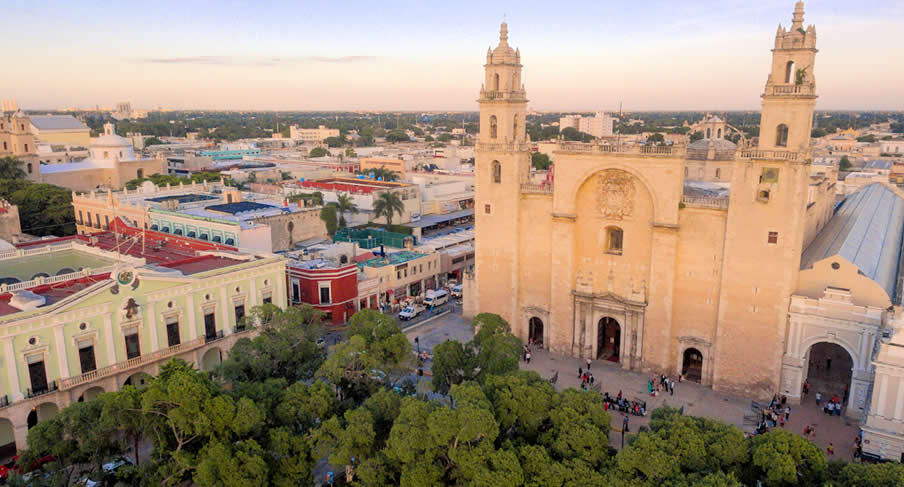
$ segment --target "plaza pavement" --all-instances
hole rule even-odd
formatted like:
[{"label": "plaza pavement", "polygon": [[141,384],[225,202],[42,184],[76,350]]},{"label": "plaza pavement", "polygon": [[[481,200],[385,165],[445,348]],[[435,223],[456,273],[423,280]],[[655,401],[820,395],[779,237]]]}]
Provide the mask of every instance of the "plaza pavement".
[{"label": "plaza pavement", "polygon": [[[676,385],[674,395],[662,394],[652,398],[647,392],[647,381],[651,376],[643,373],[623,370],[619,365],[605,361],[592,361],[591,368],[596,383],[601,385],[601,392],[608,392],[614,398],[621,389],[624,398],[646,400],[648,415],[644,417],[629,415],[629,435],[636,433],[641,425],[648,425],[651,411],[663,405],[684,409],[685,414],[716,419],[739,427],[746,432],[751,432],[755,425],[744,422],[745,414],[752,415],[751,398],[744,398],[723,393],[696,383],[685,381]],[[816,433],[812,440],[823,449],[832,441],[835,448],[834,459],[850,461],[853,455],[854,439],[859,430],[857,422],[844,417],[824,415],[815,403],[814,391],[799,405],[791,405],[792,411],[790,419],[785,425],[785,429],[800,435],[806,425],[815,425]],[[435,346],[448,339],[466,342],[474,335],[470,320],[462,319],[459,308],[453,312],[436,318],[424,324],[406,330],[406,335],[413,346],[415,337],[419,338],[421,350],[431,352]],[[559,377],[555,388],[562,390],[569,387],[580,388],[580,380],[577,375],[578,367],[586,367],[585,360],[559,355],[543,350],[535,350],[530,363],[521,362],[521,369],[535,371],[548,380],[558,371]],[[623,414],[610,410],[612,418],[611,446],[620,448]]]}]

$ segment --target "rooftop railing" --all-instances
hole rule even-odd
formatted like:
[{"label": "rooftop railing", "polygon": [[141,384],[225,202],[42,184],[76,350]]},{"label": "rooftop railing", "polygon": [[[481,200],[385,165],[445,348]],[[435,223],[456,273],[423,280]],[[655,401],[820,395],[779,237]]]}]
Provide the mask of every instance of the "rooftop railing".
[{"label": "rooftop railing", "polygon": [[752,159],[775,160],[782,160],[795,161],[803,159],[801,153],[794,151],[770,150],[749,149],[740,151],[740,159]]},{"label": "rooftop railing", "polygon": [[669,157],[683,157],[686,153],[686,146],[682,144],[668,145],[632,144],[622,144],[618,145],[572,142],[559,142],[557,149],[558,151],[596,154],[634,154]]},{"label": "rooftop railing", "polygon": [[795,84],[791,85],[775,85],[771,87],[771,90],[767,90],[767,94],[780,96],[785,95],[814,95],[815,93],[812,85],[798,85]]},{"label": "rooftop railing", "polygon": [[488,143],[482,142],[477,144],[477,148],[482,151],[515,152],[524,152],[530,150],[530,144],[525,143],[505,142],[490,142]]},{"label": "rooftop railing", "polygon": [[542,183],[522,183],[521,186],[521,193],[544,194],[553,194],[554,192],[552,184]]},{"label": "rooftop railing", "polygon": [[488,100],[520,100],[526,98],[526,92],[523,90],[504,91],[500,90],[482,90],[480,94],[481,99]]},{"label": "rooftop railing", "polygon": [[715,197],[693,196],[682,196],[682,203],[686,206],[701,208],[718,209],[728,209],[729,205],[729,197]]}]

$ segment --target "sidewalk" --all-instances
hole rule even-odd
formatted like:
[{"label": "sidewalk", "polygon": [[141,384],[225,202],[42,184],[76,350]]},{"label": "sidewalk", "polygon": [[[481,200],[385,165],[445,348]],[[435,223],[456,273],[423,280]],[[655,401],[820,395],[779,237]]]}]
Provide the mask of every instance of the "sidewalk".
[{"label": "sidewalk", "polygon": [[[650,412],[663,405],[679,408],[683,406],[685,415],[701,416],[719,420],[739,427],[746,432],[752,431],[752,425],[744,425],[744,414],[750,412],[751,399],[734,396],[716,391],[696,383],[685,381],[675,386],[674,396],[666,393],[651,397],[647,391],[647,381],[652,377],[639,372],[622,370],[618,364],[605,361],[592,361],[591,368],[596,384],[601,384],[601,392],[607,392],[614,398],[621,389],[624,398],[647,401],[647,417],[629,415],[629,434],[636,434],[640,426],[649,424]],[[859,429],[857,423],[843,417],[825,416],[812,397],[803,400],[801,405],[793,406],[790,420],[784,428],[799,435],[807,424],[816,425],[815,443],[824,449],[831,440],[835,448],[834,459],[851,461],[853,453],[853,441]],[[530,364],[521,361],[521,369],[535,371],[545,378],[550,378],[558,371],[559,376],[556,388],[560,390],[570,387],[579,388],[578,367],[586,368],[586,360],[553,354],[545,350],[534,351]],[[612,418],[611,446],[618,448],[621,442],[622,413],[610,410]]]}]

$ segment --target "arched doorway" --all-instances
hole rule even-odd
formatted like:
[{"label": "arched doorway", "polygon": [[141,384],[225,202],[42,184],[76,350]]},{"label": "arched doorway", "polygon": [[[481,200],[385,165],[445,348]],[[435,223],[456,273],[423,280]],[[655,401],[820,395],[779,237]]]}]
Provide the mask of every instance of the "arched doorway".
[{"label": "arched doorway", "polygon": [[687,348],[683,354],[682,369],[681,373],[687,380],[700,383],[702,380],[702,371],[703,361],[702,354],[697,348]]},{"label": "arched doorway", "polygon": [[597,360],[607,360],[613,362],[619,362],[620,350],[621,327],[617,321],[609,316],[599,320],[598,327]]},{"label": "arched doorway", "polygon": [[38,422],[50,419],[56,415],[59,411],[59,409],[55,403],[42,403],[31,410],[27,418],[27,426],[29,429],[36,425]]},{"label": "arched doorway", "polygon": [[103,388],[99,386],[95,386],[88,389],[83,392],[79,398],[77,402],[90,401],[96,399],[101,393],[105,392]]},{"label": "arched doorway", "polygon": [[835,395],[839,400],[846,408],[850,390],[853,366],[853,359],[847,350],[838,344],[826,342],[820,342],[811,346],[808,352],[808,365],[806,379],[810,386],[811,393],[819,392],[827,401]]},{"label": "arched doorway", "polygon": [[142,388],[149,384],[152,377],[146,373],[142,372],[137,372],[126,379],[126,380],[123,384],[123,386],[131,385],[137,388]]},{"label": "arched doorway", "polygon": [[529,338],[531,343],[542,346],[543,344],[543,340],[544,326],[542,320],[536,317],[532,317],[529,321]]},{"label": "arched doorway", "polygon": [[206,372],[210,372],[214,370],[222,361],[222,353],[219,348],[213,347],[206,351],[202,357],[201,362],[201,370]]},{"label": "arched doorway", "polygon": [[7,418],[0,418],[0,459],[6,459],[10,458],[16,454],[16,446],[14,432],[12,424]]}]

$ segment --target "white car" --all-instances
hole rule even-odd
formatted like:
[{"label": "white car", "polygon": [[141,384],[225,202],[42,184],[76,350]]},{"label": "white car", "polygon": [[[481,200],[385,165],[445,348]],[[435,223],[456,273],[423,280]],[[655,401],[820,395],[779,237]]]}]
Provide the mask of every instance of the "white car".
[{"label": "white car", "polygon": [[404,321],[412,319],[416,317],[425,311],[425,306],[418,304],[414,304],[405,307],[399,314],[399,319]]},{"label": "white car", "polygon": [[462,288],[462,284],[458,284],[452,288],[451,291],[451,295],[455,298],[461,298],[463,295]]}]

